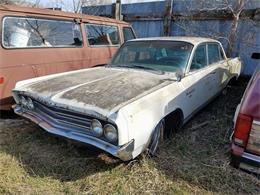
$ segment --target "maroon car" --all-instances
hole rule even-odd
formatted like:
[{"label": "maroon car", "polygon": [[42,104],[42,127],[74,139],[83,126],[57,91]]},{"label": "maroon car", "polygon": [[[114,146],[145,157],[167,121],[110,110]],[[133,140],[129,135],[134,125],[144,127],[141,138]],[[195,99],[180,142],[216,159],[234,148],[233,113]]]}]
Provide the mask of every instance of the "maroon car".
[{"label": "maroon car", "polygon": [[[240,104],[238,105],[234,119],[235,124],[232,139],[231,164],[239,168],[258,174],[260,174],[260,67],[258,66],[248,85]],[[255,54],[251,57],[259,57],[259,55]]]}]

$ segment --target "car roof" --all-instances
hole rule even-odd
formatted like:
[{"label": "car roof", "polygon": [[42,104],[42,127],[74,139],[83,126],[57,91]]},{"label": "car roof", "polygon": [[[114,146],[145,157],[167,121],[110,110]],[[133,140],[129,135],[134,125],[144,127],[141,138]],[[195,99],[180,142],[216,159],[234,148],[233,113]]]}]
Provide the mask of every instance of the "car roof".
[{"label": "car roof", "polygon": [[197,45],[204,42],[215,42],[219,43],[219,41],[209,38],[199,37],[182,36],[172,36],[170,37],[155,37],[145,38],[141,38],[130,40],[131,41],[181,41],[190,43],[194,45]]},{"label": "car roof", "polygon": [[97,21],[114,23],[121,24],[126,24],[130,25],[128,23],[123,21],[105,17],[95,16],[83,14],[74,13],[56,10],[49,10],[51,9],[25,7],[14,5],[0,5],[0,11],[8,12],[21,13],[36,14],[48,16],[53,17],[63,17],[67,18],[92,20]]}]

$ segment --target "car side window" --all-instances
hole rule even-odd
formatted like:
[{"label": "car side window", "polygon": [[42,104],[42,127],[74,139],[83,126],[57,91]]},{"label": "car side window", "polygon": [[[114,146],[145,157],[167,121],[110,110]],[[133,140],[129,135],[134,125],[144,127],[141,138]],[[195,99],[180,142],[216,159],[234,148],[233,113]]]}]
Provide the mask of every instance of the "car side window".
[{"label": "car side window", "polygon": [[135,36],[132,29],[129,27],[123,27],[123,31],[124,41],[129,41],[127,40],[135,39]]},{"label": "car side window", "polygon": [[203,67],[207,66],[207,60],[206,49],[206,45],[204,44],[199,46],[198,46],[194,54],[190,69],[192,71],[203,68]]},{"label": "car side window", "polygon": [[209,64],[213,64],[220,61],[219,45],[215,43],[209,43],[208,46],[208,56]]}]

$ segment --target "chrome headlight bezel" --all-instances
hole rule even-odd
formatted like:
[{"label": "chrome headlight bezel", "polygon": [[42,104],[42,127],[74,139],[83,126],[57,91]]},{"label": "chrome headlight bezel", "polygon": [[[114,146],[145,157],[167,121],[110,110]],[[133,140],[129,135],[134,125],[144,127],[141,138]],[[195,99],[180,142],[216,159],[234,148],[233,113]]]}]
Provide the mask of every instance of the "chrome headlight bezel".
[{"label": "chrome headlight bezel", "polygon": [[94,133],[96,136],[100,137],[103,135],[103,131],[104,132],[102,123],[98,120],[97,119],[93,119],[91,123],[91,129]]},{"label": "chrome headlight bezel", "polygon": [[110,124],[106,124],[104,127],[104,134],[106,139],[110,142],[115,143],[117,140],[118,142],[118,132],[116,128],[115,126],[114,128],[114,126]]},{"label": "chrome headlight bezel", "polygon": [[25,97],[24,96],[20,96],[20,100],[19,101],[22,107],[27,107],[27,101]]},{"label": "chrome headlight bezel", "polygon": [[33,102],[31,98],[27,98],[27,107],[29,110],[33,110],[35,107]]},{"label": "chrome headlight bezel", "polygon": [[35,107],[33,101],[30,97],[20,96],[20,100],[19,101],[22,107],[28,109],[29,110],[33,110]]}]

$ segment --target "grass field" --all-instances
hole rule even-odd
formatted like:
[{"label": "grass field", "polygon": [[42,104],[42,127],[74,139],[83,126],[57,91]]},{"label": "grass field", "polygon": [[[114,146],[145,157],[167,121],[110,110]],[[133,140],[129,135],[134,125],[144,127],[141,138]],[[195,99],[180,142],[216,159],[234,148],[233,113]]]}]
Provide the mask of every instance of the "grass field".
[{"label": "grass field", "polygon": [[158,157],[150,158],[144,155],[130,162],[124,163],[117,159],[112,157],[101,151],[68,142],[61,138],[55,137],[43,131],[36,125],[21,118],[0,119],[0,194],[7,194],[112,194],[124,194],[128,193],[137,194],[210,194],[214,193],[221,194],[260,194],[260,180],[255,176],[233,168],[229,166],[229,149],[228,130],[231,126],[233,116],[236,106],[239,102],[247,82],[241,82],[240,84],[229,89],[227,95],[222,95],[200,112],[178,133],[161,147]]}]

